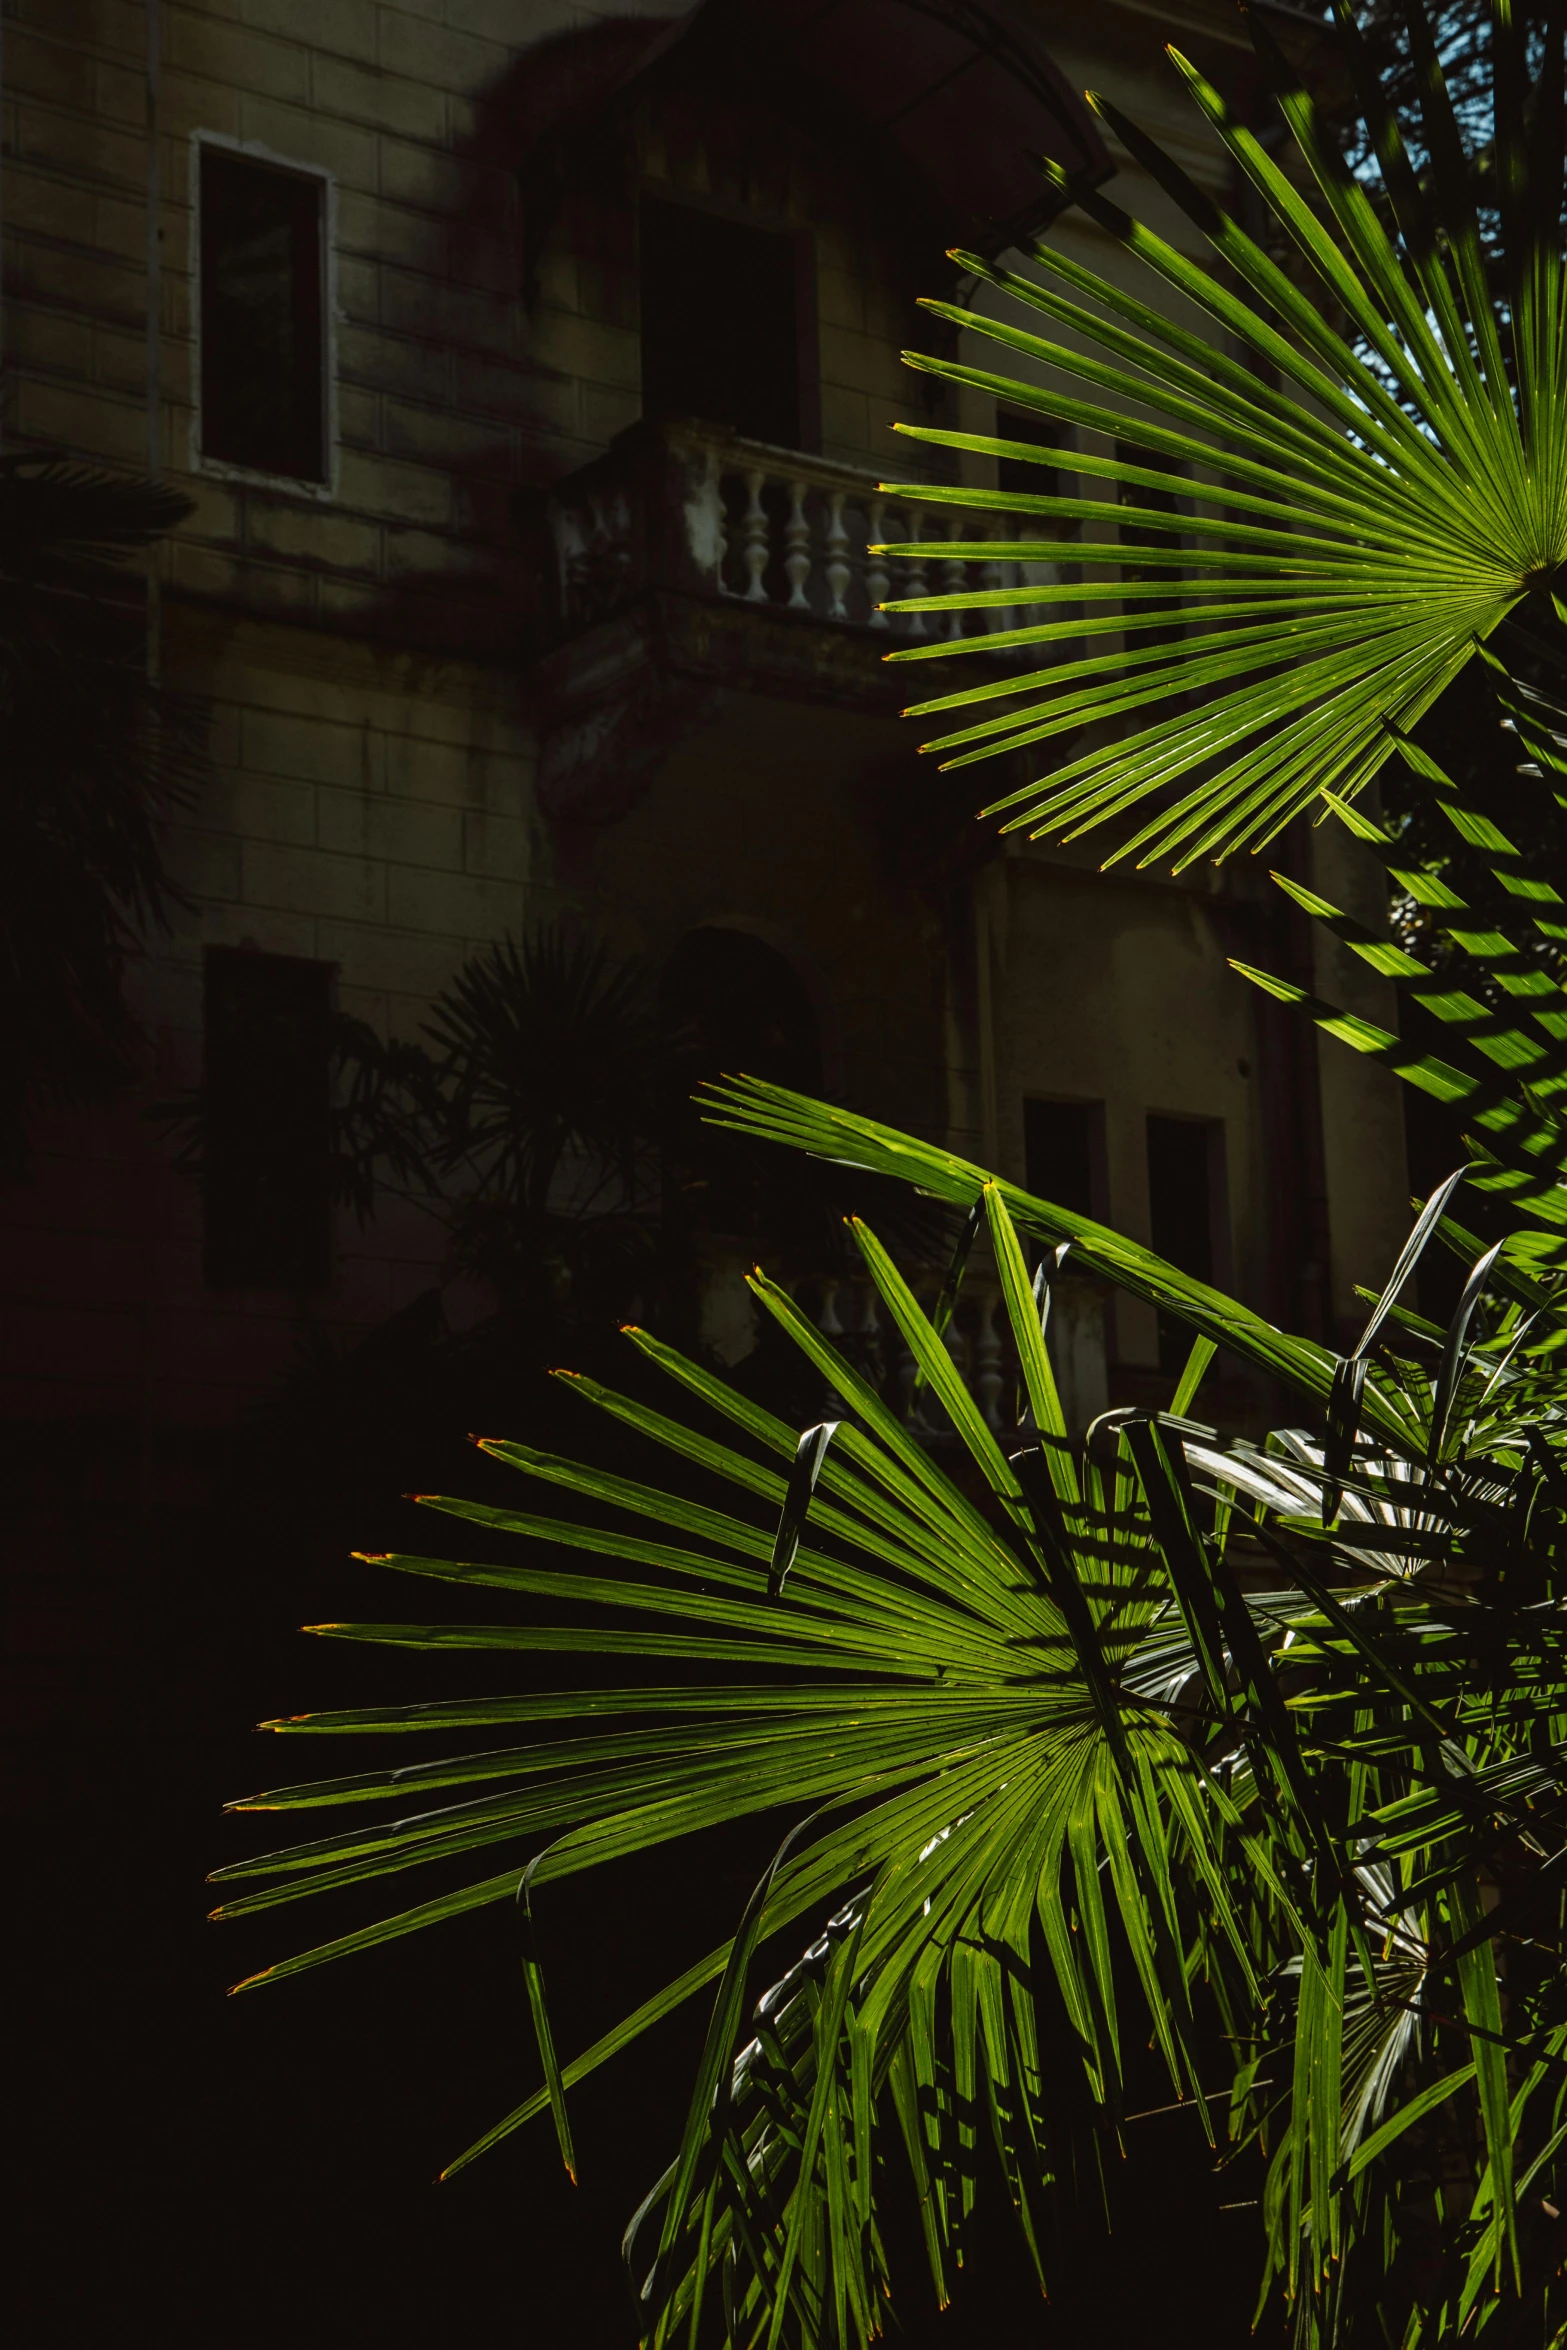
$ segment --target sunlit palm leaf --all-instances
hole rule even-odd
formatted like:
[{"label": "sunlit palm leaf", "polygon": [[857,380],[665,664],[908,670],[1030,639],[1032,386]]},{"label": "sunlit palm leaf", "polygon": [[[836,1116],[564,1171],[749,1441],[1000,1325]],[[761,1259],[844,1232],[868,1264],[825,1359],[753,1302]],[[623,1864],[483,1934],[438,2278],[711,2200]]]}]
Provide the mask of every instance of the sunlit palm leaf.
[{"label": "sunlit palm leaf", "polygon": [[[1189,695],[1198,709],[1064,768],[1024,820],[1084,825],[1197,775],[1131,845],[1190,854],[1264,836],[1321,791],[1495,988],[1486,1002],[1293,882],[1295,902],[1442,1026],[1440,1059],[1254,972],[1348,1042],[1465,1110],[1477,1159],[1461,1176],[1505,1230],[1488,1248],[1452,1212],[1458,1174],[1433,1193],[1347,1357],[1300,1339],[1109,1230],[896,1130],[744,1077],[714,1089],[708,1114],[742,1133],[897,1178],[965,1213],[964,1235],[934,1317],[868,1229],[853,1235],[932,1418],[912,1426],[774,1281],[754,1275],[754,1296],[833,1400],[803,1434],[639,1330],[630,1343],[679,1390],[677,1411],[581,1378],[575,1392],[666,1459],[658,1484],[497,1439],[491,1457],[567,1497],[568,1516],[420,1496],[502,1557],[382,1556],[387,1569],[501,1594],[499,1622],[317,1625],[321,1634],[434,1650],[621,1658],[619,1685],[318,1714],[268,1724],[282,1734],[481,1733],[474,1751],[270,1791],[236,1809],[328,1811],[332,1829],[221,1870],[229,1920],[420,1870],[422,1899],[248,1978],[269,1983],[521,1892],[521,1966],[544,2082],[448,2167],[454,2171],[548,2110],[570,2169],[575,2085],[687,2000],[717,1986],[685,2126],[626,2238],[645,2342],[865,2350],[895,2282],[877,2220],[890,2146],[907,2167],[937,2299],[961,2257],[989,2143],[1043,2283],[1045,2202],[1122,2141],[1128,2046],[1156,2048],[1199,2148],[1227,2100],[1232,2147],[1261,2153],[1268,2284],[1294,2306],[1297,2345],[1445,2342],[1512,2310],[1552,2340],[1564,2316],[1549,2229],[1567,2125],[1567,1637],[1561,1629],[1567,1438],[1555,1361],[1567,1338],[1548,1267],[1567,1252],[1567,1012],[1552,977],[1349,803],[1395,747],[1538,933],[1567,937],[1558,895],[1407,735],[1411,720],[1527,596],[1554,628],[1566,493],[1561,256],[1529,207],[1561,178],[1559,53],[1528,112],[1506,10],[1499,15],[1497,182],[1512,237],[1507,315],[1493,317],[1466,171],[1425,34],[1415,34],[1429,172],[1417,181],[1372,88],[1362,88],[1395,229],[1346,176],[1265,36],[1263,55],[1317,191],[1312,206],[1188,67],[1192,91],[1316,281],[1312,298],[1124,122],[1114,127],[1211,238],[1214,275],[1090,198],[1107,228],[1251,355],[1240,359],[1051,253],[1036,284],[991,277],[1089,345],[1088,355],[992,323],[981,328],[1094,389],[1096,401],[940,369],[1206,472],[1186,547],[1130,547],[1141,578],[1088,582],[1077,615],[986,643],[1087,643],[1089,656],[940,705],[1046,696],[944,738],[965,759]],[[562,2065],[534,1925],[539,1894],[565,1876],[747,1819],[758,1832],[757,1887],[734,1932]],[[1167,1411],[1112,1410],[1079,1442],[1066,1427],[1028,1251],[1066,1247],[1093,1274],[1188,1322],[1197,1339]],[[958,1282],[983,1233],[999,1276],[1020,1402],[1011,1431],[981,1410],[944,1341]],[[1218,1346],[1293,1389],[1315,1425],[1246,1443],[1189,1417]],[[1498,698],[1543,783],[1567,784],[1567,727],[1551,696],[1499,669]],[[1471,1261],[1445,1331],[1403,1301],[1422,1249],[1439,1233]],[[1085,454],[1079,469],[1132,490],[1123,525],[1157,526],[1163,470]],[[1047,521],[1101,519],[1089,501],[1011,501]],[[1441,2255],[1413,2276],[1399,2248],[1410,2229],[1432,2230]],[[1193,626],[1176,650],[1137,640],[1179,611]],[[812,1937],[766,1988],[780,1934]],[[1213,2086],[1215,2029],[1236,2051],[1229,2082]],[[1081,541],[1043,538],[1033,553],[1084,559]]]},{"label": "sunlit palm leaf", "polygon": [[[900,551],[930,558],[1074,565],[1080,582],[906,599],[888,609],[956,612],[1037,601],[1051,608],[1038,625],[900,649],[897,662],[1037,647],[1049,665],[917,702],[911,714],[947,721],[926,744],[953,765],[1059,743],[1069,755],[993,805],[1009,825],[1071,836],[1138,810],[1147,818],[1113,853],[1185,861],[1267,841],[1326,789],[1352,799],[1385,762],[1387,723],[1411,727],[1499,626],[1526,607],[1559,662],[1567,661],[1567,273],[1554,227],[1562,216],[1560,28],[1547,27],[1548,66],[1522,119],[1511,19],[1499,10],[1496,163],[1511,229],[1512,299],[1499,317],[1486,281],[1468,176],[1435,55],[1423,56],[1423,133],[1437,161],[1427,187],[1417,187],[1372,83],[1360,82],[1388,197],[1385,225],[1257,14],[1251,33],[1295,145],[1294,177],[1188,61],[1172,50],[1193,100],[1293,256],[1287,267],[1107,100],[1092,101],[1122,142],[1192,222],[1214,257],[1206,267],[1093,191],[1073,197],[1144,271],[1148,299],[1044,243],[1025,275],[965,252],[953,258],[1043,327],[931,302],[943,320],[1030,362],[1028,378],[910,353],[913,365],[1134,453],[1073,452],[1069,469],[1116,494],[1107,499],[922,486],[902,492],[923,507],[988,505],[1036,531],[1018,539],[925,541]],[[975,454],[1054,464],[1056,453],[990,436],[905,425],[911,436]],[[1196,511],[1171,516],[1172,469],[1185,476]],[[1198,332],[1165,313],[1171,298],[1204,321]],[[1340,24],[1354,51],[1353,19],[1340,0]]]},{"label": "sunlit palm leaf", "polygon": [[[1563,901],[1548,877],[1537,874],[1493,820],[1469,802],[1429,753],[1396,736],[1399,753],[1425,783],[1456,833],[1481,856],[1517,909],[1512,934],[1492,924],[1481,925],[1449,883],[1412,865],[1396,837],[1361,811],[1328,794],[1331,813],[1380,859],[1395,885],[1413,897],[1500,1000],[1492,1005],[1292,878],[1278,873],[1273,878],[1290,898],[1369,967],[1415,1001],[1442,1033],[1444,1052],[1428,1051],[1281,978],[1238,962],[1232,966],[1267,992],[1306,1011],[1326,1032],[1462,1114],[1469,1127],[1471,1187],[1510,1213],[1504,1244],[1511,1260],[1543,1268],[1567,1262],[1567,1122],[1562,1115],[1567,1088],[1567,993],[1526,949],[1528,931],[1567,935]],[[1546,1230],[1510,1221],[1524,1215],[1542,1220]]]},{"label": "sunlit palm leaf", "polygon": [[[1495,1381],[1507,1315],[1454,1377],[1470,1415],[1463,1477],[1420,1440],[1438,1385],[1393,1367],[1366,1395],[1397,1449],[1356,1449],[1325,1523],[1323,1457],[1302,1438],[1269,1452],[1123,1413],[1085,1450],[1067,1440],[1018,1230],[1059,1212],[979,1179],[1029,1411],[1009,1446],[974,1408],[935,1329],[869,1232],[863,1256],[971,1467],[936,1459],[779,1290],[754,1286],[839,1396],[840,1432],[820,1458],[785,1588],[768,1597],[778,1518],[788,1502],[797,1432],[641,1331],[632,1344],[741,1438],[737,1443],[585,1379],[582,1397],[738,1497],[729,1509],[512,1443],[487,1443],[494,1458],[593,1507],[571,1520],[427,1495],[447,1518],[583,1560],[581,1567],[388,1556],[387,1567],[512,1594],[528,1612],[505,1624],[320,1626],[338,1636],[502,1651],[554,1646],[639,1660],[622,1687],[279,1720],[287,1734],[571,1723],[578,1733],[269,1791],[239,1810],[348,1808],[338,1829],[225,1868],[225,1919],[487,1853],[507,1864],[250,1977],[267,1983],[526,1890],[530,1912],[553,1881],[748,1815],[809,1817],[760,1883],[736,1938],[696,1960],[578,2056],[559,2062],[531,1923],[520,1953],[546,2081],[450,2166],[452,2171],[548,2109],[571,2163],[570,2091],[660,2018],[717,1983],[707,2050],[680,2148],[628,2242],[649,2343],[689,2339],[705,2308],[729,2342],[860,2346],[874,2339],[890,2278],[876,2222],[879,2150],[889,2127],[911,2172],[938,2294],[961,2254],[987,2142],[993,2144],[1035,2259],[1051,2183],[1080,2166],[1084,2090],[1112,2144],[1122,2127],[1127,1996],[1198,2123],[1210,2114],[1196,2004],[1200,1984],[1235,2029],[1260,2012],[1291,2052],[1268,2084],[1249,2059],[1231,2095],[1235,2131],[1270,2133],[1273,2263],[1314,2327],[1332,2313],[1341,2269],[1398,2205],[1399,2163],[1455,2097],[1479,2098],[1490,2267],[1513,2240],[1514,2172],[1534,2176],[1542,2143],[1502,2064],[1519,2022],[1498,2007],[1494,1944],[1465,1875],[1522,1834],[1556,1835],[1567,1772],[1538,1757],[1541,1699],[1563,1711],[1552,1621],[1508,1618],[1499,1695],[1466,1713],[1467,1661],[1418,1575],[1521,1507],[1533,1523],[1546,1476],[1506,1417],[1471,1409]],[[823,1120],[811,1137],[955,1181],[946,1156],[765,1087],[730,1088],[731,1116]],[[829,1925],[754,2007],[756,1959],[794,1920],[831,1911]],[[1248,1587],[1228,1560],[1232,1538],[1290,1558],[1297,1586]],[[728,1664],[730,1686],[642,1682],[663,1657]],[[1434,2035],[1411,2020],[1445,1965],[1461,2015]],[[1121,1241],[1117,1270],[1158,1296],[1169,1269]],[[1034,1976],[1045,1968],[1067,2030],[1044,2035]],[[1177,1302],[1229,1327],[1240,1310],[1207,1290]],[[1305,1391],[1321,1393],[1317,1357],[1286,1355]],[[565,1599],[576,1624],[539,1623],[536,1604]]]}]

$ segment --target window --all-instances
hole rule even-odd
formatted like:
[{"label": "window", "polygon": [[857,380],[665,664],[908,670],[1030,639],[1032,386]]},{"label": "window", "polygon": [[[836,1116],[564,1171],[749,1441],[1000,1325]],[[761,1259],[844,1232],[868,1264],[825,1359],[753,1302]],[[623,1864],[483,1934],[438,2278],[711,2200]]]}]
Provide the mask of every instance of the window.
[{"label": "window", "polygon": [[206,953],[203,1168],[206,1278],[214,1286],[300,1290],[326,1286],[330,1270],[328,1079],[331,967],[327,964],[245,950],[212,948]]},{"label": "window", "polygon": [[686,934],[664,968],[658,989],[663,1058],[666,1205],[675,1221],[689,1228],[780,1243],[817,1236],[814,1188],[775,1154],[759,1153],[746,1140],[704,1123],[691,1097],[695,1088],[726,1073],[748,1072],[812,1095],[822,1092],[822,1069],[818,1022],[808,991],[785,956],[748,933],[711,925]]},{"label": "window", "polygon": [[[1222,1122],[1151,1114],[1146,1121],[1152,1248],[1180,1270],[1205,1283],[1214,1280],[1216,1256],[1222,1243],[1221,1209],[1224,1177],[1224,1135]],[[1192,1332],[1174,1317],[1159,1316],[1159,1362],[1162,1370],[1178,1373],[1190,1349]]]},{"label": "window", "polygon": [[640,213],[642,404],[646,416],[687,415],[730,427],[746,437],[793,449],[802,439],[801,280],[799,242],[787,232],[761,228],[686,205],[645,198]]},{"label": "window", "polygon": [[[1003,491],[1055,496],[1075,493],[1075,476],[1049,461],[1069,450],[1063,427],[1034,411],[997,408],[997,437],[1039,450],[1039,461],[1010,456],[997,459],[997,487]],[[1076,524],[1065,527],[1075,534]]]},{"label": "window", "polygon": [[[997,459],[997,486],[1000,491],[1062,497],[1080,494],[1079,478],[1070,466],[1050,463],[1052,455],[1070,458],[1071,443],[1068,429],[1036,413],[997,407],[997,437],[1039,449],[1040,461],[1015,457]],[[1009,518],[1014,535],[1081,541],[1082,521],[1064,518],[1045,519],[1021,515]],[[1083,577],[1080,564],[1062,559],[1051,567],[1025,566],[1025,576],[1032,585],[1054,581],[1064,588],[1077,587]],[[1062,609],[1053,604],[1021,608],[1011,617],[1017,621],[1057,622],[1066,616]],[[1082,642],[1069,639],[1056,642],[1052,657],[1063,662],[1082,657]]]},{"label": "window", "polygon": [[325,483],[328,471],[324,181],[320,176],[267,163],[203,140],[198,147],[200,286],[199,452],[203,461],[306,483]]},{"label": "window", "polygon": [[1106,1212],[1103,1104],[1095,1101],[1032,1099],[1024,1102],[1025,1187],[1030,1193],[1083,1216],[1100,1219]]},{"label": "window", "polygon": [[[1185,472],[1177,459],[1118,440],[1116,453],[1121,462],[1166,475],[1169,488],[1124,483],[1119,489],[1118,503],[1171,516],[1168,529],[1150,524],[1124,525],[1119,534],[1124,544],[1169,547],[1181,545],[1177,519],[1185,507],[1181,493]],[[1135,629],[1126,639],[1130,650],[1153,649],[1179,640],[1183,632],[1181,623],[1162,619]],[[1128,581],[1148,581],[1176,591],[1183,576],[1179,566],[1127,566],[1123,575]],[[1123,605],[1124,617],[1134,618],[1149,611],[1149,604],[1140,597]]]}]

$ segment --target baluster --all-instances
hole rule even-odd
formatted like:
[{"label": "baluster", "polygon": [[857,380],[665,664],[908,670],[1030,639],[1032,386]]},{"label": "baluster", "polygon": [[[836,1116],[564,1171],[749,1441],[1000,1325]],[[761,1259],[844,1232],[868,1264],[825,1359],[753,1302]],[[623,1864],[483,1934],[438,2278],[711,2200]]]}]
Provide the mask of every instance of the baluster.
[{"label": "baluster", "polygon": [[[1006,565],[1000,557],[992,556],[985,561],[981,574],[981,585],[986,592],[1003,591],[1006,585]],[[1002,604],[986,607],[981,617],[981,627],[988,632],[1007,629],[1013,625],[1011,610]],[[986,519],[991,537],[1000,540],[1007,536],[1006,517],[993,515]]]},{"label": "baluster", "polygon": [[967,1326],[968,1312],[960,1316],[956,1304],[943,1337],[943,1341],[961,1380],[967,1382],[973,1351]]},{"label": "baluster", "polygon": [[[723,574],[726,549],[725,517],[717,449],[710,443],[700,451],[699,461],[689,463],[686,477],[689,490],[683,512],[687,548],[696,567],[718,596],[728,592]],[[629,564],[631,533],[629,509],[618,533],[624,539]]]},{"label": "baluster", "polygon": [[851,576],[848,554],[848,537],[843,518],[844,491],[835,489],[829,495],[827,526],[825,535],[826,579],[829,595],[829,619],[846,622],[848,616],[846,594]]},{"label": "baluster", "polygon": [[860,1334],[861,1311],[860,1306],[860,1285],[851,1273],[843,1277],[837,1306],[840,1335],[836,1342],[839,1352],[855,1370],[862,1370]]},{"label": "baluster", "polygon": [[[968,585],[967,561],[961,557],[948,557],[942,563],[944,593],[961,594]],[[944,633],[949,639],[962,637],[967,626],[967,615],[955,610],[942,616],[945,623]],[[951,541],[960,542],[963,536],[963,518],[955,514],[949,527],[948,536]]]},{"label": "baluster", "polygon": [[[903,593],[911,598],[926,594],[925,558],[915,554],[906,559]],[[930,632],[926,614],[915,612],[902,616],[906,633],[913,637],[924,637]],[[907,523],[908,536],[912,541],[918,537],[921,515],[920,509],[915,507],[908,510]]]},{"label": "baluster", "polygon": [[1002,1340],[995,1323],[999,1301],[995,1296],[982,1296],[978,1308],[979,1317],[975,1355],[975,1384],[980,1410],[987,1425],[995,1432],[1002,1427],[1001,1398],[1004,1385],[1002,1365]]},{"label": "baluster", "polygon": [[879,1313],[878,1293],[873,1283],[868,1281],[862,1286],[857,1330],[858,1344],[858,1365],[867,1381],[879,1395],[883,1393],[886,1381],[886,1370]]},{"label": "baluster", "polygon": [[[840,1284],[838,1276],[828,1275],[823,1278],[818,1309],[814,1318],[819,1332],[829,1345],[841,1351],[840,1343],[844,1336],[844,1327],[837,1314],[836,1300]],[[823,1388],[823,1408],[829,1415],[842,1408],[835,1390],[829,1381]]]},{"label": "baluster", "polygon": [[744,570],[745,527],[736,476],[730,473],[721,475],[719,488],[720,516],[724,550],[720,562],[721,593],[737,597],[741,591],[734,583]]},{"label": "baluster", "polygon": [[754,468],[745,475],[750,498],[745,517],[744,561],[749,575],[749,584],[745,591],[746,601],[767,601],[764,577],[769,558],[769,524],[763,503],[764,471]]},{"label": "baluster", "polygon": [[802,478],[789,483],[791,506],[785,530],[786,551],[784,570],[790,585],[788,609],[809,610],[809,600],[806,589],[811,570],[810,529],[805,510],[807,484]]},{"label": "baluster", "polygon": [[[1012,565],[1012,583],[1020,588],[1038,584],[1034,574],[1036,568],[1024,559],[1014,558]],[[1015,616],[1020,625],[1032,617],[1050,618],[1048,610],[1041,615],[1040,607],[1032,603],[1014,607]],[[1054,659],[1058,654],[1053,650],[1045,656]]]},{"label": "baluster", "polygon": [[584,609],[582,593],[586,572],[587,541],[582,508],[551,500],[547,509],[557,560],[557,590],[561,617],[568,620],[579,617]]},{"label": "baluster", "polygon": [[918,1399],[915,1392],[917,1368],[913,1355],[901,1338],[898,1344],[895,1381],[896,1391],[895,1411],[901,1423],[912,1430],[918,1423]]},{"label": "baluster", "polygon": [[873,552],[883,539],[885,530],[885,502],[879,498],[869,501],[867,546],[864,578],[869,607],[869,627],[886,631],[892,625],[890,616],[880,608],[890,591],[890,577],[886,555]]}]

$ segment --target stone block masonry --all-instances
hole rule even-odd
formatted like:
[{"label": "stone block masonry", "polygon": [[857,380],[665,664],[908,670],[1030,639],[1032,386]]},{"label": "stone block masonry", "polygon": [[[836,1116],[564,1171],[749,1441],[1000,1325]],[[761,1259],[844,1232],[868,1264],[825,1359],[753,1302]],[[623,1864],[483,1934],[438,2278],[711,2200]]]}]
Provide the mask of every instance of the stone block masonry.
[{"label": "stone block masonry", "polygon": [[[623,171],[592,171],[524,219],[527,99],[542,44],[630,15],[676,16],[668,0],[152,0],[161,34],[156,221],[147,221],[146,0],[5,0],[3,245],[5,438],[134,471],[148,462],[148,230],[157,233],[162,293],[153,339],[161,470],[194,504],[158,555],[163,673],[209,711],[210,782],[170,829],[170,863],[188,895],[134,974],[150,1045],[142,1102],[44,1122],[34,1184],[0,1197],[12,1339],[0,1359],[13,1409],[116,1412],[143,1429],[229,1418],[311,1323],[352,1334],[437,1278],[428,1229],[338,1230],[331,1288],[310,1298],[203,1288],[200,1201],[141,1108],[200,1081],[203,950],[246,947],[331,964],[340,1005],[382,1033],[411,1034],[468,955],[566,903],[617,945],[665,955],[682,925],[757,924],[788,955],[819,925],[824,1038],[844,1089],[899,1090],[929,1128],[970,1122],[960,1096],[1050,1094],[1063,1079],[1054,1031],[981,1045],[957,969],[967,915],[920,915],[923,1005],[954,1004],[945,1029],[894,1034],[881,991],[910,937],[902,901],[869,926],[885,845],[865,814],[899,747],[734,691],[702,750],[693,737],[619,827],[548,827],[537,810],[527,673],[549,599],[536,525],[541,494],[601,454],[643,408],[638,206],[642,194],[719,210],[791,236],[806,259],[805,432],[827,459],[909,480],[939,461],[889,428],[932,412],[896,354],[929,338],[913,295],[951,289],[936,239],[922,261],[868,151],[819,137],[768,88],[648,84],[624,123]],[[323,176],[331,446],[322,481],[255,478],[208,463],[196,443],[201,328],[194,199],[203,137]],[[1123,9],[1090,55],[1082,10],[1034,0],[1073,81],[1110,87],[1164,132],[1177,102],[1150,78],[1167,23]],[[1361,1104],[1346,1092],[1329,1136],[1342,1188]],[[1237,1085],[1197,1100],[1182,1104],[1241,1122]],[[1147,23],[1147,67],[1110,53],[1133,24]],[[801,835],[795,810],[831,773],[818,826]],[[1129,168],[1116,196],[1138,209],[1158,195]],[[1223,0],[1182,0],[1177,15],[1220,25]],[[1072,250],[1103,262],[1090,230],[1065,227]],[[960,421],[985,431],[992,404],[976,393]],[[1011,1149],[1003,1121],[972,1144]],[[1106,1091],[1092,1070],[1066,1089]]]}]

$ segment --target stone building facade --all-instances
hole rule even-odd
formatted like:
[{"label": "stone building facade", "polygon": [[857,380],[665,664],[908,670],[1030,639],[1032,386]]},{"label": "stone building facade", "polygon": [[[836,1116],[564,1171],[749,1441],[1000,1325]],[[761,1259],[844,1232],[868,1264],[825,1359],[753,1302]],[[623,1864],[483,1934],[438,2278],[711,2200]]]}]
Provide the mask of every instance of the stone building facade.
[{"label": "stone building facade", "polygon": [[[904,0],[607,10],[554,0],[6,0],[3,60],[4,442],[163,475],[194,501],[149,582],[150,633],[163,679],[209,705],[212,780],[174,828],[170,860],[190,902],[134,974],[151,1044],[146,1100],[200,1081],[215,953],[230,949],[318,970],[338,1007],[403,1036],[475,949],[557,912],[661,968],[695,931],[733,931],[781,957],[811,1000],[828,1091],[1024,1178],[1030,1156],[1078,1152],[1097,1212],[1136,1236],[1159,1234],[1161,1165],[1199,1128],[1213,1272],[1278,1316],[1332,1332],[1355,1319],[1354,1283],[1381,1280],[1408,1218],[1399,1105],[1379,1074],[1303,1032],[1228,970],[1229,954],[1301,967],[1304,945],[1259,873],[1101,874],[1091,853],[998,839],[972,818],[990,771],[933,781],[898,705],[955,672],[887,669],[876,603],[925,583],[866,554],[917,506],[876,486],[931,478],[932,454],[891,434],[897,419],[989,429],[994,401],[940,396],[898,359],[939,331],[914,302],[954,290],[945,245],[1026,232],[1015,161],[1032,142],[1163,222],[1169,208],[1074,95],[1102,86],[1214,187],[1223,179],[1160,49],[1174,37],[1245,101],[1249,52],[1224,0],[928,6]],[[304,1323],[363,1332],[444,1276],[430,1227],[336,1223],[324,1281],[212,1285],[197,1193],[139,1102],[45,1121],[32,1183],[3,1197],[5,1414],[120,1417],[161,1438],[226,1419],[277,1371]],[[315,419],[247,416],[243,360],[217,348],[239,279],[290,239],[292,362],[317,374]],[[1153,1315],[1121,1302],[1083,1389],[1155,1374]],[[1373,886],[1317,833],[1296,852],[1341,904]],[[695,413],[680,351],[709,331],[725,413]],[[1360,969],[1317,973],[1323,992],[1381,1018],[1381,987]],[[1045,227],[1101,267],[1115,259],[1079,214]],[[775,330],[790,357],[759,370],[724,349],[726,325],[753,355]],[[752,274],[794,300],[739,320]],[[736,1342],[716,1273],[714,1342]],[[729,254],[738,275],[708,283],[702,257]],[[693,283],[706,286],[707,329],[690,328]]]}]

